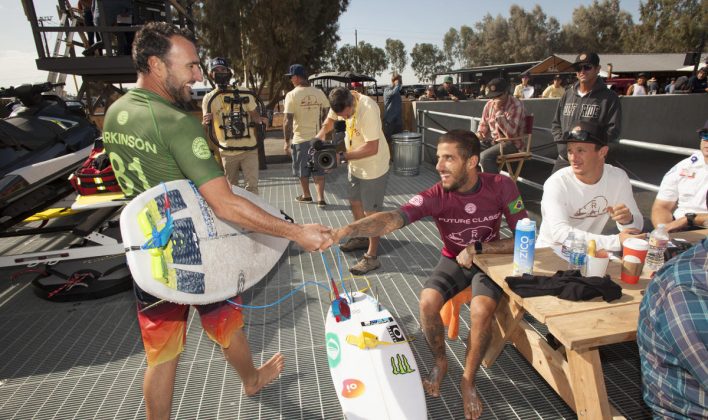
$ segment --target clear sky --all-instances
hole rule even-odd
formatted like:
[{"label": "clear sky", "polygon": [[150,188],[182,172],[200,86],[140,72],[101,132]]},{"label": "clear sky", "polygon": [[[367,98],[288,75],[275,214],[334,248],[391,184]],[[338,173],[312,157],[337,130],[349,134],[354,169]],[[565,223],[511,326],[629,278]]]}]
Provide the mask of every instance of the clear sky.
[{"label": "clear sky", "polygon": [[[416,43],[433,43],[441,46],[443,36],[450,27],[458,28],[462,25],[472,25],[480,20],[487,14],[508,16],[509,9],[512,4],[519,4],[529,11],[538,3],[547,15],[556,17],[562,25],[570,21],[573,9],[580,5],[589,5],[593,0],[541,0],[530,2],[504,0],[486,1],[455,0],[435,1],[409,0],[351,0],[348,9],[340,18],[340,44],[354,44],[354,30],[358,31],[358,40],[383,48],[388,37],[402,40],[408,53]],[[3,41],[0,45],[0,87],[31,82],[41,82],[46,80],[46,73],[38,71],[34,61],[37,56],[29,23],[24,15],[20,0],[3,0],[0,4],[0,31]],[[54,24],[58,23],[56,12],[57,0],[33,0],[38,16],[54,16]],[[639,12],[639,0],[621,0],[622,9],[632,14],[636,23]],[[405,83],[412,83],[416,81],[410,67],[410,57],[409,66],[403,74]],[[67,78],[68,91],[75,91],[72,79]],[[390,77],[389,71],[378,78],[383,82]],[[54,37],[50,35],[50,48],[54,47]],[[73,5],[77,0],[70,0]]]}]

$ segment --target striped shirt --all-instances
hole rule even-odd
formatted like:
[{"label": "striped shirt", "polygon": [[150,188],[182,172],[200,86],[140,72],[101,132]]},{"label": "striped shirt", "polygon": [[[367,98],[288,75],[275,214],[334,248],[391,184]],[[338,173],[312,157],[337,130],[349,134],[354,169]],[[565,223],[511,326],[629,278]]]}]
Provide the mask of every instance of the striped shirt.
[{"label": "striped shirt", "polygon": [[[485,105],[479,125],[478,130],[481,140],[490,139],[495,140],[499,138],[516,137],[522,135],[524,127],[525,111],[524,107],[521,101],[513,96],[509,95],[503,109],[497,111],[493,111],[493,100],[489,100]],[[524,146],[524,140],[514,140],[513,143],[520,151]]]},{"label": "striped shirt", "polygon": [[648,286],[640,306],[639,322],[637,335],[644,386],[644,400],[657,417],[680,418],[708,418],[708,237],[702,242],[667,263],[657,274]]}]

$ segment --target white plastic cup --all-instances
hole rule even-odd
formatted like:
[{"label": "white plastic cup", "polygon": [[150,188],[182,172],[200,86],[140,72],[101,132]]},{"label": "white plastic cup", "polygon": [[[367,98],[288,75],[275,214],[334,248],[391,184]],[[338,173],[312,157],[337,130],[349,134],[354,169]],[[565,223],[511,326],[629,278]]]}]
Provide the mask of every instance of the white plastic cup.
[{"label": "white plastic cup", "polygon": [[587,256],[586,258],[585,277],[604,277],[606,273],[609,262],[609,257],[605,257],[603,258],[599,257]]}]

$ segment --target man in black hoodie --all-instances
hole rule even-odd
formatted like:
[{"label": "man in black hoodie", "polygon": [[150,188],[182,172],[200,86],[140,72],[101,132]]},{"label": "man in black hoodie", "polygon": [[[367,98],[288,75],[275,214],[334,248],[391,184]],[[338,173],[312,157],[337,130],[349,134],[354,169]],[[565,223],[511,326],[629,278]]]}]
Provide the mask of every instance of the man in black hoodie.
[{"label": "man in black hoodie", "polygon": [[564,140],[564,133],[568,132],[577,121],[590,121],[600,126],[601,129],[606,131],[606,139],[611,143],[616,141],[619,137],[621,126],[621,106],[617,94],[605,86],[604,79],[598,77],[600,71],[599,56],[595,53],[580,53],[573,64],[578,81],[570,89],[566,89],[564,96],[560,100],[552,124],[552,133],[557,145],[558,153],[553,170],[554,173],[561,168],[569,166],[566,144],[557,142]]}]

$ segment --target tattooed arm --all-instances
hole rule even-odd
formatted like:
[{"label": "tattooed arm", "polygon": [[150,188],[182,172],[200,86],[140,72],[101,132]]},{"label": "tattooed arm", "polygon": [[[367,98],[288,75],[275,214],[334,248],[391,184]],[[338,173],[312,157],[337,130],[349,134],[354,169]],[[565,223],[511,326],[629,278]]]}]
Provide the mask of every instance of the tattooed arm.
[{"label": "tattooed arm", "polygon": [[285,143],[284,146],[284,150],[289,156],[291,153],[290,145],[293,137],[293,114],[289,113],[284,113],[283,126],[284,139]]},{"label": "tattooed arm", "polygon": [[401,213],[397,210],[392,211],[376,213],[345,226],[334,230],[333,238],[336,243],[346,236],[353,237],[374,237],[381,236],[394,231],[404,226],[405,222]]}]

